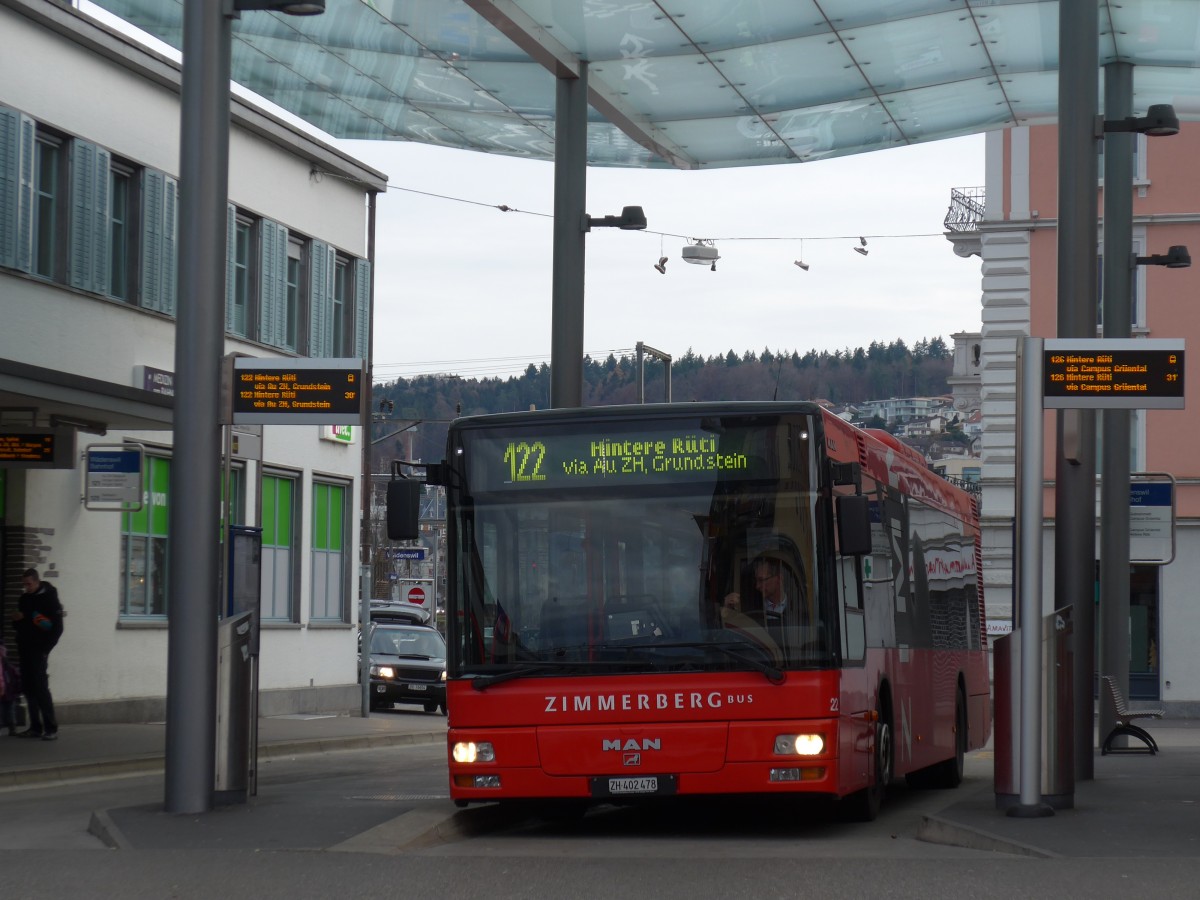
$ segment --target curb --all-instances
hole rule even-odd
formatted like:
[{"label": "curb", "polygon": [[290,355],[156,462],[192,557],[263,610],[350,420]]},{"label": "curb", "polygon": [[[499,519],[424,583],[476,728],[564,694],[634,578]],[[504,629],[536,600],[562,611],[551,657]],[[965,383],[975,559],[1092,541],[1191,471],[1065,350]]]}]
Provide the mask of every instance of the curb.
[{"label": "curb", "polygon": [[[134,757],[25,768],[0,773],[0,791],[69,783],[78,781],[161,773],[165,766],[165,754],[153,754]],[[443,732],[413,732],[394,734],[377,734],[272,742],[260,745],[258,749],[258,761],[319,753],[432,743],[446,739]]]},{"label": "curb", "polygon": [[916,839],[929,843],[1045,859],[1062,858],[1060,854],[1044,850],[985,831],[948,820],[936,815],[924,815]]}]

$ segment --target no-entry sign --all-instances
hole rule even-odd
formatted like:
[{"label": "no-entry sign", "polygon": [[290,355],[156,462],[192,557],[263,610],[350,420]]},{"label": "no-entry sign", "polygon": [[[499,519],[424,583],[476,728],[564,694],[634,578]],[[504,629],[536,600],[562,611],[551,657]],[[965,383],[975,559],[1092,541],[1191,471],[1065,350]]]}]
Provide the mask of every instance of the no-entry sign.
[{"label": "no-entry sign", "polygon": [[423,588],[419,586],[414,586],[409,589],[407,596],[408,602],[419,605],[425,603],[425,592]]}]

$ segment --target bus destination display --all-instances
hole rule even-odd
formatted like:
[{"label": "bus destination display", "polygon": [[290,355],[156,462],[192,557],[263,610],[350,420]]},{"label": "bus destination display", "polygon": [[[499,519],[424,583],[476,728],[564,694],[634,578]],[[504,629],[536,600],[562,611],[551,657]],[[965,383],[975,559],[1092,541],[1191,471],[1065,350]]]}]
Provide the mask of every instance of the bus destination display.
[{"label": "bus destination display", "polygon": [[517,490],[622,483],[675,483],[691,481],[711,482],[724,478],[752,477],[762,477],[762,460],[754,459],[741,449],[726,449],[736,442],[699,429],[681,429],[633,435],[594,433],[561,434],[557,433],[467,437],[467,451],[472,489],[476,491]]},{"label": "bus destination display", "polygon": [[361,359],[268,360],[245,357],[235,359],[232,386],[232,420],[234,424],[357,424],[361,422],[363,372]]},{"label": "bus destination display", "polygon": [[1184,353],[1182,341],[1116,339],[1091,341],[1071,339],[1045,342],[1043,369],[1044,407],[1049,408],[1144,408],[1175,409],[1184,407]]}]

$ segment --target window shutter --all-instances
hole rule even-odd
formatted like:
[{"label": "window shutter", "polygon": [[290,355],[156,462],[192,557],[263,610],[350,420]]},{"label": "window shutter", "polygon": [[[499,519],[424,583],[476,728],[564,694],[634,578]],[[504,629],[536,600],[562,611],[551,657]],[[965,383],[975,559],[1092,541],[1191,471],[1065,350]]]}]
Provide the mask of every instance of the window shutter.
[{"label": "window shutter", "polygon": [[260,222],[259,301],[259,317],[260,341],[280,348],[285,345],[286,312],[287,230],[284,226],[263,218]]},{"label": "window shutter", "polygon": [[235,273],[237,226],[236,207],[232,204],[227,204],[226,272],[225,303],[225,332],[231,334],[235,332],[234,310],[235,286]]},{"label": "window shutter", "polygon": [[32,248],[33,172],[35,129],[34,120],[12,109],[0,107],[0,265],[31,273],[32,261]]},{"label": "window shutter", "polygon": [[335,249],[328,244],[314,240],[311,245],[310,264],[310,280],[311,292],[310,313],[309,356],[315,358],[331,357],[332,324],[330,320],[332,314],[333,282],[335,267]]},{"label": "window shutter", "polygon": [[174,316],[177,288],[177,181],[164,173],[150,169],[143,169],[141,184],[141,211],[140,306]]},{"label": "window shutter", "polygon": [[355,355],[369,362],[371,311],[371,264],[368,260],[358,259],[355,262],[355,276],[354,280],[355,290]]},{"label": "window shutter", "polygon": [[70,186],[71,205],[70,228],[70,284],[78,289],[101,293],[108,293],[110,260],[108,227],[109,223],[108,197],[111,156],[107,150],[85,141],[76,139],[71,142],[71,163]]}]

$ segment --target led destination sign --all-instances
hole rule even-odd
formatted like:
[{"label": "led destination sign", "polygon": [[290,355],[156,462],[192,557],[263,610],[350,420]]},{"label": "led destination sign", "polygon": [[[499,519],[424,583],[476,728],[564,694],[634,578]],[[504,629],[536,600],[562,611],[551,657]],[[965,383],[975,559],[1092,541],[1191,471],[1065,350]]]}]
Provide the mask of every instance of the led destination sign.
[{"label": "led destination sign", "polygon": [[518,435],[465,435],[471,488],[476,491],[517,490],[619,484],[661,484],[764,476],[762,458],[749,456],[743,448],[745,433],[719,435],[682,426],[677,429],[631,435],[597,432],[573,433],[539,433],[524,430]]},{"label": "led destination sign", "polygon": [[1182,341],[1117,339],[1099,340],[1070,339],[1066,340],[1046,340],[1044,348],[1043,379],[1044,404],[1045,408],[1184,408],[1184,345]]},{"label": "led destination sign", "polygon": [[294,359],[286,360],[237,357],[234,361],[232,384],[232,420],[234,424],[355,424],[361,422],[363,372],[361,359]]},{"label": "led destination sign", "polygon": [[72,468],[74,464],[75,435],[73,430],[68,428],[51,428],[47,429],[0,430],[0,468]]}]

